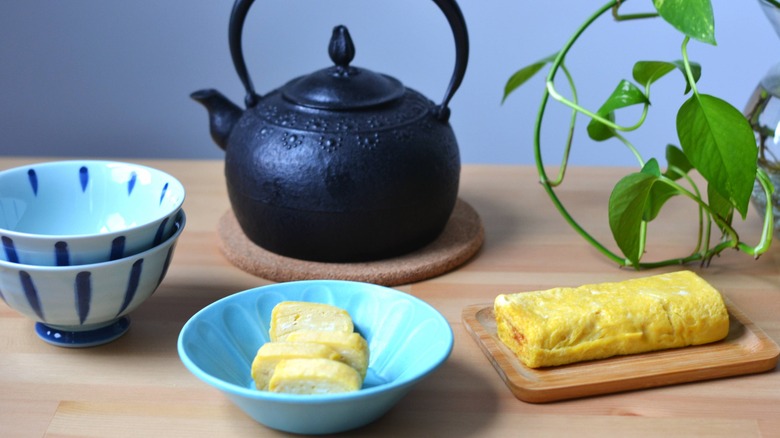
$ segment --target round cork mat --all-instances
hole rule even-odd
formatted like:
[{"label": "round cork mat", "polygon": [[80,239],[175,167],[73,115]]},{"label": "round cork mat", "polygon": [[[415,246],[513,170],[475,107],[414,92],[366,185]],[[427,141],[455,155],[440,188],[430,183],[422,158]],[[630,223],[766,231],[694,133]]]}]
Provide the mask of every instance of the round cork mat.
[{"label": "round cork mat", "polygon": [[264,249],[247,238],[241,229],[231,209],[220,218],[218,225],[219,246],[226,258],[237,267],[249,273],[265,279],[277,282],[317,279],[332,279],[358,281],[390,286],[412,283],[444,274],[462,265],[477,253],[484,240],[484,231],[480,217],[474,209],[465,201],[458,199],[450,219],[442,233],[436,240],[417,250],[401,256],[375,261],[351,263],[330,263],[309,261],[285,257]]}]

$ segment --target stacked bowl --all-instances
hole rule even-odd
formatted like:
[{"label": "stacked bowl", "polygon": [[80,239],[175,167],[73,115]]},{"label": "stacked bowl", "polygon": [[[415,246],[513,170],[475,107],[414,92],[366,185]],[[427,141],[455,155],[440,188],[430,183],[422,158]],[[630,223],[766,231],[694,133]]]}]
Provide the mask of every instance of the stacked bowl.
[{"label": "stacked bowl", "polygon": [[125,333],[129,327],[127,315],[151,295],[163,280],[186,220],[182,205],[186,192],[178,180],[165,172],[141,165],[111,161],[80,160],[50,162],[18,167],[0,172],[0,298],[10,307],[35,321],[36,334],[48,343],[68,347],[86,347],[110,342]]}]

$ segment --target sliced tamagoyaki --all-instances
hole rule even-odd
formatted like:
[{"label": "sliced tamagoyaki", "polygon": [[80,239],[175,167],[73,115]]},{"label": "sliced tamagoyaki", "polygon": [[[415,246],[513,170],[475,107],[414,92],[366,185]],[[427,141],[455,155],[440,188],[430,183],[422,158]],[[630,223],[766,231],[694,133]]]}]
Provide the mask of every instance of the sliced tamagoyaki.
[{"label": "sliced tamagoyaki", "polygon": [[301,342],[314,343],[328,346],[338,353],[342,357],[339,360],[354,368],[358,372],[362,379],[365,378],[368,366],[369,356],[369,351],[367,341],[357,332],[300,330],[290,333],[286,338],[286,342]]},{"label": "sliced tamagoyaki", "polygon": [[341,362],[333,360],[320,358],[312,358],[310,359],[288,359],[279,361],[269,382],[269,391],[274,392],[296,394],[325,394],[358,391],[362,385],[362,379],[355,369]]},{"label": "sliced tamagoyaki", "polygon": [[251,369],[251,374],[257,389],[264,390],[268,390],[269,382],[278,363],[283,360],[297,358],[301,359],[308,358],[317,358],[341,361],[343,357],[336,351],[327,345],[308,342],[269,342],[260,347],[253,361]]},{"label": "sliced tamagoyaki", "polygon": [[252,376],[258,389],[279,392],[303,394],[351,391],[360,389],[368,369],[369,349],[366,340],[354,330],[354,324],[347,310],[328,304],[294,301],[283,301],[276,305],[272,311],[269,332],[270,341],[259,348],[252,365]]},{"label": "sliced tamagoyaki", "polygon": [[354,332],[354,325],[350,315],[346,310],[328,304],[292,301],[283,301],[276,305],[272,311],[269,334],[271,341],[283,341],[290,333],[300,330],[325,331],[335,331]]}]

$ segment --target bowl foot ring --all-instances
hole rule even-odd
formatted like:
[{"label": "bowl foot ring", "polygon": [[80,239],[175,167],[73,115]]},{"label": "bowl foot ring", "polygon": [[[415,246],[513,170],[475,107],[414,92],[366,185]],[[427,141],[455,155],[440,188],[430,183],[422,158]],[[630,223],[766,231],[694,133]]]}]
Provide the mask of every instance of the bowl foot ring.
[{"label": "bowl foot ring", "polygon": [[91,330],[79,331],[73,331],[57,327],[52,327],[40,322],[35,323],[35,330],[37,335],[44,341],[50,344],[62,347],[77,348],[91,347],[105,344],[114,341],[126,333],[129,329],[130,325],[130,321],[128,317],[124,316],[106,325]]},{"label": "bowl foot ring", "polygon": [[393,258],[368,262],[348,263],[331,263],[300,260],[275,254],[253,243],[243,232],[232,210],[228,210],[219,220],[217,232],[221,251],[232,264],[249,273],[268,280],[279,282],[318,279],[329,279],[367,282],[387,286],[392,286],[412,283],[441,275],[463,265],[478,252],[484,240],[484,229],[478,213],[465,201],[458,199],[452,215],[441,235],[431,243],[413,252]]}]

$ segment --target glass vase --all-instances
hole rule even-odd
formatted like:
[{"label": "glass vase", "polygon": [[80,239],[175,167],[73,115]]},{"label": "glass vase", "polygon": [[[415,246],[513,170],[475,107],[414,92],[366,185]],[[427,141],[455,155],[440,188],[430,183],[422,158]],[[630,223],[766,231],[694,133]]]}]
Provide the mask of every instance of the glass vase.
[{"label": "glass vase", "polygon": [[[775,220],[774,225],[775,230],[780,232],[780,62],[771,67],[758,84],[745,109],[745,113],[756,135],[758,150],[758,165],[766,171],[775,188],[771,201]],[[767,0],[758,0],[759,4],[776,32],[780,37],[780,4],[775,1]],[[763,217],[767,204],[766,196],[760,184],[756,181],[751,199],[754,207]]]}]

